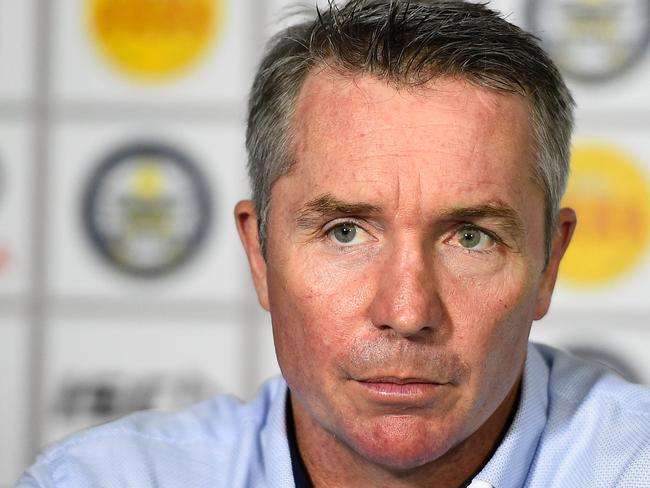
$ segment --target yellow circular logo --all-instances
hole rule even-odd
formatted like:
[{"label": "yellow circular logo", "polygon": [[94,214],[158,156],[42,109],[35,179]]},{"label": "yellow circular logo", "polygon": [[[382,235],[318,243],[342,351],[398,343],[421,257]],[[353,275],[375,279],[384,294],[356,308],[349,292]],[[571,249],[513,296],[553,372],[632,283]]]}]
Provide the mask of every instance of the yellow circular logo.
[{"label": "yellow circular logo", "polygon": [[204,53],[211,42],[223,16],[223,0],[87,0],[87,20],[94,38],[105,55],[118,67],[135,77],[147,80],[159,80],[176,75],[188,68]]},{"label": "yellow circular logo", "polygon": [[650,186],[642,169],[629,155],[612,147],[595,144],[574,146],[572,158],[572,172],[563,205],[574,208],[578,217],[578,223],[574,237],[560,268],[560,277],[568,283],[579,286],[602,285],[619,278],[634,268],[647,252],[650,238]]}]

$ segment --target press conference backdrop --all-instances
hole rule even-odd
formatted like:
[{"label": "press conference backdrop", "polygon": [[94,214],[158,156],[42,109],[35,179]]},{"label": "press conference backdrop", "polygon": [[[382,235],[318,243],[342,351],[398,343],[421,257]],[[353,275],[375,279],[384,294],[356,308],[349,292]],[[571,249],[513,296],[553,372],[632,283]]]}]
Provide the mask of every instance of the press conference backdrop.
[{"label": "press conference backdrop", "polygon": [[[248,195],[243,144],[245,99],[265,39],[283,24],[286,0],[0,0],[0,486],[10,486],[40,447],[73,431],[143,408],[176,408],[224,391],[249,399],[262,379],[277,373],[268,315],[259,310],[232,220],[233,203]],[[606,363],[634,381],[650,383],[650,41],[650,2],[643,0],[494,0],[492,6],[508,14],[511,20],[538,34],[569,80],[579,107],[571,179],[565,202],[577,209],[581,222],[560,276],[557,293],[549,316],[533,326],[533,337]]]}]

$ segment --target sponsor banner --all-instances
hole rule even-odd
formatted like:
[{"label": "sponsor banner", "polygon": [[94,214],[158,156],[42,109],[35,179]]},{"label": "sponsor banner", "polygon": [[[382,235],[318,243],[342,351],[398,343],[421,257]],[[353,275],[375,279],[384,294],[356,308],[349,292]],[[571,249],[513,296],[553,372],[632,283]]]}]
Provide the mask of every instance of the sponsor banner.
[{"label": "sponsor banner", "polygon": [[50,442],[74,431],[144,408],[177,409],[202,400],[218,393],[231,393],[243,398],[249,396],[254,387],[245,384],[245,363],[249,357],[243,347],[255,347],[244,343],[246,323],[234,313],[227,319],[211,318],[203,320],[192,320],[185,318],[159,320],[123,317],[82,318],[68,315],[54,317],[48,325],[47,358],[43,411],[44,423],[43,443]]},{"label": "sponsor banner", "polygon": [[35,84],[34,75],[34,62],[36,28],[36,0],[0,0],[0,71],[2,78],[0,85],[0,101],[24,101],[32,97]]},{"label": "sponsor banner", "polygon": [[185,103],[196,104],[203,109],[206,103],[218,105],[239,103],[245,101],[256,60],[249,49],[251,35],[251,2],[227,0],[61,0],[53,11],[54,32],[53,93],[56,99],[63,102],[106,103],[108,113],[112,110],[111,102],[174,105]]},{"label": "sponsor banner", "polygon": [[650,147],[633,131],[607,131],[611,136],[594,132],[577,138],[573,148],[572,172],[563,204],[577,210],[578,223],[574,237],[560,268],[554,304],[559,309],[608,309],[624,311],[628,308],[648,310],[647,291],[650,287]]},{"label": "sponsor banner", "polygon": [[223,124],[172,124],[143,126],[115,123],[96,124],[68,123],[55,130],[51,150],[53,164],[50,225],[53,230],[47,258],[50,263],[49,284],[53,294],[58,297],[136,300],[199,300],[212,303],[238,301],[245,297],[251,285],[232,212],[236,202],[248,196],[242,128]]},{"label": "sponsor banner", "polygon": [[26,467],[29,461],[26,442],[27,438],[26,431],[29,420],[27,416],[28,388],[29,382],[27,376],[28,357],[27,352],[27,321],[20,317],[4,315],[0,320],[0,399],[0,465],[0,486],[12,486],[20,474]]},{"label": "sponsor banner", "polygon": [[175,148],[159,142],[136,142],[116,149],[106,156],[92,175],[86,187],[82,205],[83,224],[92,243],[102,257],[119,269],[136,276],[151,277],[171,272],[190,258],[203,243],[211,222],[212,199],[204,177],[196,165],[187,155]]}]

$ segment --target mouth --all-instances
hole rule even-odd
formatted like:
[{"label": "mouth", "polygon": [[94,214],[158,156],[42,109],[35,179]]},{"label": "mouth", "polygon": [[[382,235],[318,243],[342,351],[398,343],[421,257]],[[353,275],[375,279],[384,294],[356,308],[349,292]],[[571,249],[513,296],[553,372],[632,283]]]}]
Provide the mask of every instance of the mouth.
[{"label": "mouth", "polygon": [[368,400],[374,403],[408,407],[415,407],[424,406],[436,400],[447,383],[442,383],[434,381],[430,379],[413,377],[376,377],[360,379],[355,381],[360,388],[363,396]]}]

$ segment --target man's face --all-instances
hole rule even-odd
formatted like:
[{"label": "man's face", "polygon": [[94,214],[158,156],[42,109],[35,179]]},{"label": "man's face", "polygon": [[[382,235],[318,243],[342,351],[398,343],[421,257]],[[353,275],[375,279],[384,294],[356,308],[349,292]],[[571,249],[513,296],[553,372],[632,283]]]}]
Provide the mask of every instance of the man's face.
[{"label": "man's face", "polygon": [[303,423],[327,433],[354,452],[375,463],[400,469],[418,466],[443,455],[483,425],[511,391],[522,371],[531,321],[545,314],[554,277],[544,270],[544,202],[541,190],[533,183],[534,148],[527,105],[523,99],[479,88],[458,80],[439,79],[422,88],[397,90],[372,77],[345,77],[326,70],[310,74],[301,92],[293,119],[295,168],[273,186],[269,218],[267,260],[255,279],[261,303],[271,311],[277,356]]}]

